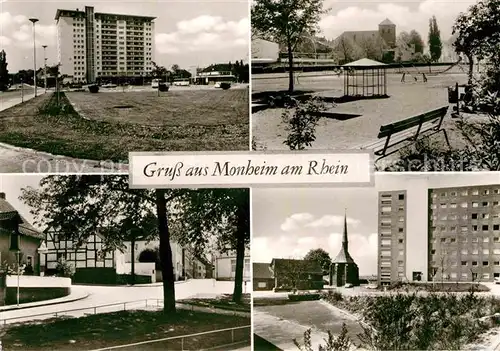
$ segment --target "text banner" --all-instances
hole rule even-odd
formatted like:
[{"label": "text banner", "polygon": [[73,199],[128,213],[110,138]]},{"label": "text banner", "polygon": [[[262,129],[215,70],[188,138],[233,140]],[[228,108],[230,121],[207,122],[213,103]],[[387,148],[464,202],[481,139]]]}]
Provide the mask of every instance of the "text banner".
[{"label": "text banner", "polygon": [[373,158],[371,153],[351,151],[347,152],[318,151],[286,152],[267,152],[210,152],[188,153],[179,152],[157,153],[129,153],[129,160],[130,188],[137,188],[224,187],[282,187],[311,186],[368,186],[373,185]]}]

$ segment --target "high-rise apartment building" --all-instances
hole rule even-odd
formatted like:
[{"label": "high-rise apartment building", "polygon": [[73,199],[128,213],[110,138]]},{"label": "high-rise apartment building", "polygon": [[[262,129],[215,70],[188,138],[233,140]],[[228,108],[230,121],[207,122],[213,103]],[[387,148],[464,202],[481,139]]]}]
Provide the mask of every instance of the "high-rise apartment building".
[{"label": "high-rise apartment building", "polygon": [[[444,188],[427,188],[424,183],[408,191],[379,191],[379,244],[378,275],[380,284],[389,284],[398,281],[448,281],[452,282],[491,281],[500,277],[500,184],[490,185],[465,186]],[[411,228],[405,223],[415,217]],[[412,194],[419,198],[412,205]],[[425,202],[422,194],[426,193]]]},{"label": "high-rise apartment building", "polygon": [[78,10],[66,10],[58,9],[56,14],[57,28],[58,58],[60,65],[60,73],[72,78],[76,82],[94,82],[98,79],[114,77],[141,77],[151,73],[154,59],[154,17],[102,13],[94,12],[94,7],[86,6],[84,11]]},{"label": "high-rise apartment building", "polygon": [[406,276],[406,191],[387,191],[379,193],[379,238],[378,275],[380,285],[386,285],[396,281],[402,281]]}]

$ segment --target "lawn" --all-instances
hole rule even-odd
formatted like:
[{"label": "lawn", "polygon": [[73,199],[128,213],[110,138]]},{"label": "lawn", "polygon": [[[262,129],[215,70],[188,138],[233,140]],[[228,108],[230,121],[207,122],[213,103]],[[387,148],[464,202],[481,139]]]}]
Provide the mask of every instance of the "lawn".
[{"label": "lawn", "polygon": [[[202,91],[168,92],[159,97],[146,92],[110,93],[68,93],[69,97],[78,111],[74,109],[65,94],[61,94],[61,108],[56,108],[56,94],[46,94],[0,112],[0,141],[15,146],[29,148],[54,154],[84,159],[127,162],[129,151],[197,151],[248,150],[249,139],[248,102],[248,90],[242,89],[225,91]],[[128,105],[132,108],[113,108]],[[155,108],[154,101],[161,102]]]},{"label": "lawn", "polygon": [[[78,318],[43,321],[45,324],[28,324],[9,326],[3,329],[1,338],[3,347],[7,350],[51,350],[58,351],[74,349],[81,350],[88,350],[125,344],[198,333],[209,331],[250,325],[250,318],[178,310],[176,315],[164,315],[162,311],[157,312],[139,311],[124,311],[113,313],[101,314]],[[234,330],[234,339],[229,331],[190,337],[184,340],[184,350],[204,349],[229,344],[233,342],[242,342],[250,340],[250,328]],[[181,344],[179,339],[136,346],[125,350],[181,350]]]},{"label": "lawn", "polygon": [[236,311],[243,312],[251,312],[250,303],[250,294],[243,294],[242,304],[237,304],[232,301],[232,294],[225,294],[215,298],[203,298],[187,299],[179,300],[178,303],[189,305],[214,308],[219,309]]},{"label": "lawn", "polygon": [[84,92],[67,93],[68,98],[82,117],[101,121],[134,123],[143,125],[164,126],[177,126],[184,125],[189,126],[245,125],[248,130],[249,123],[249,97],[247,89],[224,90],[215,89],[213,90],[201,90],[173,91],[162,93],[159,98],[156,92],[123,92],[95,94]]}]

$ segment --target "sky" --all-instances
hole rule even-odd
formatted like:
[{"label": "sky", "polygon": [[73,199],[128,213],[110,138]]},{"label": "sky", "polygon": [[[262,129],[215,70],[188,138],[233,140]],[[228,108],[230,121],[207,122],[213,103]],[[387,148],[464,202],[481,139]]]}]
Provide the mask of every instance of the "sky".
[{"label": "sky", "polygon": [[16,72],[20,69],[28,69],[33,67],[33,40],[32,25],[28,18],[34,17],[40,19],[36,24],[37,67],[43,64],[43,45],[47,45],[47,65],[57,64],[56,23],[54,18],[57,9],[84,9],[85,5],[94,7],[94,11],[98,12],[155,16],[156,42],[156,60],[158,64],[170,68],[174,63],[187,70],[195,66],[204,67],[214,63],[225,63],[238,60],[248,61],[249,35],[249,6],[246,0],[146,0],[140,1],[120,0],[80,1],[70,0],[62,2],[52,1],[0,0],[0,49],[6,50],[9,72]]},{"label": "sky", "polygon": [[[491,172],[485,173],[475,173],[422,175],[412,174],[376,174],[374,188],[342,188],[252,189],[252,262],[270,262],[274,258],[303,258],[310,249],[324,248],[333,260],[340,250],[341,245],[345,212],[347,214],[349,251],[359,267],[361,275],[371,275],[377,273],[378,192],[385,190],[413,190],[417,188],[417,192],[426,194],[426,188],[433,188],[488,184],[500,184],[500,174]],[[427,207],[427,197],[408,192],[409,209],[423,209],[417,215],[424,215]],[[415,222],[411,221],[412,213],[408,213],[408,226],[418,225],[418,221],[425,225],[426,221],[421,218]]]},{"label": "sky", "polygon": [[6,199],[23,217],[37,229],[42,229],[34,223],[34,218],[30,212],[31,208],[18,198],[22,195],[21,189],[26,188],[29,186],[36,189],[39,188],[39,183],[44,176],[43,175],[29,174],[24,174],[21,176],[14,174],[2,174],[0,177],[0,192],[6,193]]},{"label": "sky", "polygon": [[442,40],[448,40],[451,35],[453,23],[460,12],[466,11],[468,7],[477,1],[471,0],[435,0],[413,1],[404,0],[394,1],[377,1],[373,0],[357,1],[350,1],[326,0],[323,7],[329,11],[322,18],[319,24],[321,31],[320,35],[332,40],[345,31],[368,30],[377,30],[379,23],[388,17],[396,26],[397,35],[402,31],[418,30],[426,43],[429,29],[429,20],[432,16],[436,16],[438,26],[441,31]]}]

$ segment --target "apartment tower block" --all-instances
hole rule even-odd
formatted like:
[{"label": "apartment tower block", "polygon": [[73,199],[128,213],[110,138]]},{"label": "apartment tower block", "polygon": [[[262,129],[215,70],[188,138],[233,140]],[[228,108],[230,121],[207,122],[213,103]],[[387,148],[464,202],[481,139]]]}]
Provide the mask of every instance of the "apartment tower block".
[{"label": "apartment tower block", "polygon": [[94,7],[86,6],[84,11],[78,10],[66,10],[58,9],[55,18],[57,22],[57,32],[58,60],[60,64],[60,74],[68,76],[75,82],[83,82],[92,83],[99,79],[113,77],[141,77],[150,74],[153,68],[152,63],[154,59],[154,17],[102,13],[94,12]]},{"label": "apartment tower block", "polygon": [[[422,281],[455,282],[492,281],[496,278],[500,278],[500,184],[441,188],[427,188],[426,205],[422,200],[417,208],[414,204],[409,211],[412,198],[404,191],[385,191],[379,193],[379,242],[378,275],[380,285],[389,284],[399,281]],[[416,218],[412,223],[412,228],[407,228],[407,213],[413,213]],[[413,258],[408,260],[408,254]],[[417,195],[417,191],[411,191]]]}]

